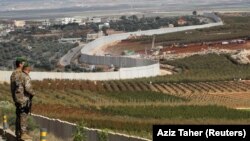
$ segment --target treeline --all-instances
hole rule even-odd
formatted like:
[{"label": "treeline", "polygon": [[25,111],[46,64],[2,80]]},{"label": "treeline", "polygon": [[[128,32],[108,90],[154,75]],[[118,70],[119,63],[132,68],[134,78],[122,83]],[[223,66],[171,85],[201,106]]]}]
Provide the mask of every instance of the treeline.
[{"label": "treeline", "polygon": [[[224,23],[224,25],[210,28],[193,30],[180,32],[164,34],[156,36],[156,43],[166,46],[171,45],[175,43],[185,44],[192,43],[198,43],[214,41],[218,41],[235,39],[239,38],[250,39],[250,30],[249,32],[250,24],[250,16],[246,17],[228,17],[222,16],[222,19]],[[152,36],[145,36],[140,38],[134,39],[130,39],[129,41],[135,42],[139,42],[147,44],[152,42]]]},{"label": "treeline", "polygon": [[22,45],[19,43],[15,41],[4,43],[0,43],[0,65],[1,69],[10,70],[14,68],[13,61],[14,63],[15,58],[19,56],[23,56],[27,57],[30,63],[31,63],[35,70],[44,71],[54,71],[57,65],[60,58],[65,54],[72,48],[76,46],[77,45],[71,44],[61,44],[57,42],[49,41],[44,41],[42,40],[41,42],[39,41],[30,42],[30,43],[26,45]]},{"label": "treeline", "polygon": [[[176,28],[176,26],[180,26],[178,24],[179,17],[163,17],[165,18],[157,17],[145,17],[139,18],[135,15],[133,15],[128,17],[124,16],[121,16],[119,21],[111,21],[110,24],[110,28],[113,29],[120,31],[133,32],[131,31],[143,30],[158,29],[162,27],[168,27],[170,23],[171,24],[173,24]],[[190,25],[194,25],[203,24],[194,16],[183,16],[182,18],[188,22],[183,26]]]}]

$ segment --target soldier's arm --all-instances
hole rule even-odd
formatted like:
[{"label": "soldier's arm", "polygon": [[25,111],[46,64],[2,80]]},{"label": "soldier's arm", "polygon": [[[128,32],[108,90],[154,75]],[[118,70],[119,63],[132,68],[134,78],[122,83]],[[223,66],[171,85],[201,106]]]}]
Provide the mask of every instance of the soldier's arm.
[{"label": "soldier's arm", "polygon": [[26,91],[29,95],[33,96],[37,93],[35,93],[31,83],[31,79],[29,77],[25,77],[25,85],[24,83],[25,93]]}]

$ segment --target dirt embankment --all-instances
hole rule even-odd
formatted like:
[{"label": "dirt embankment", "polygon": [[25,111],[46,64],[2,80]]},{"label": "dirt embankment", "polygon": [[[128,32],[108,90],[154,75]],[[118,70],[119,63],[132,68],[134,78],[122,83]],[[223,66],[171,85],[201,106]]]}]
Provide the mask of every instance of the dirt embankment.
[{"label": "dirt embankment", "polygon": [[[183,45],[163,46],[162,50],[161,48],[158,55],[154,56],[149,56],[152,58],[169,59],[174,60],[172,59],[177,59],[187,57],[198,54],[202,55],[210,53],[225,54],[230,54],[234,55],[239,54],[236,56],[240,56],[242,55],[247,57],[242,57],[245,59],[237,59],[241,57],[238,57],[234,59],[241,60],[246,60],[246,58],[250,58],[250,53],[249,55],[246,53],[242,53],[238,54],[240,51],[245,50],[250,50],[250,41],[247,41],[243,43],[236,43],[222,44],[222,42],[201,43]],[[114,44],[105,48],[104,52],[115,55],[121,55],[121,53],[125,50],[132,50],[140,54],[145,54],[145,50],[148,50],[150,52],[149,50],[151,50],[152,46],[151,44],[146,44],[138,42],[135,42],[123,41],[116,44]],[[154,45],[159,47],[159,44]],[[241,62],[245,62],[247,61],[243,61]]]},{"label": "dirt embankment", "polygon": [[[163,46],[163,49],[160,50],[160,55],[165,53],[166,54],[174,54],[191,53],[200,52],[208,50],[214,50],[212,49],[221,50],[219,49],[226,50],[241,50],[246,49],[246,50],[250,49],[250,41],[245,42],[247,43],[235,44],[229,44],[223,45],[222,42],[206,43],[200,43],[183,45],[169,46]],[[150,43],[148,44],[143,43],[139,42],[135,42],[123,41],[116,44],[111,45],[107,47],[103,51],[110,54],[119,55],[125,50],[132,50],[140,54],[144,54],[145,52],[145,50],[151,50],[152,46]],[[156,47],[161,45],[159,44],[155,44]]]},{"label": "dirt embankment", "polygon": [[231,56],[231,58],[235,61],[240,64],[250,64],[250,50],[243,50]]}]

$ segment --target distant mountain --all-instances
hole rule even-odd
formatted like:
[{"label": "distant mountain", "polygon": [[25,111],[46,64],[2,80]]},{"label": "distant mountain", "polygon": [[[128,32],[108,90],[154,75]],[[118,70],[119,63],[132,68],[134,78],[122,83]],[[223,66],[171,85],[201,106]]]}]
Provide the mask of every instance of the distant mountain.
[{"label": "distant mountain", "polygon": [[55,17],[60,17],[80,15],[87,14],[85,13],[94,15],[95,12],[98,12],[102,14],[115,14],[141,12],[155,11],[158,12],[183,12],[196,10],[201,11],[242,11],[250,11],[250,0],[180,0],[118,0],[0,0],[0,18],[32,18]]},{"label": "distant mountain", "polygon": [[175,0],[0,0],[0,11],[17,10],[21,10],[42,9],[56,9],[60,8],[77,7],[81,7],[102,6],[112,6],[124,4],[132,5],[140,7],[141,6],[149,6],[153,7],[161,5],[172,5],[176,6],[191,5],[195,6],[198,5],[230,5],[237,4],[237,5],[246,3],[250,3],[250,1],[248,0],[183,0],[179,1]]}]

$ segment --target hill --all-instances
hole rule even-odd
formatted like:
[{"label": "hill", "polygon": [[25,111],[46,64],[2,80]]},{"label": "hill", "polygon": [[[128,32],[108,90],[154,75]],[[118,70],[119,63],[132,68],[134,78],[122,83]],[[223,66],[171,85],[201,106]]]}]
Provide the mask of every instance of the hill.
[{"label": "hill", "polygon": [[[241,71],[241,73],[236,73],[236,76],[249,76],[249,66],[234,65],[226,56],[208,55],[206,56],[195,56],[183,59],[177,60],[173,63],[179,66],[183,66],[185,71],[175,75],[156,78],[120,81],[101,81],[95,82],[89,81],[67,80],[54,80],[34,81],[33,84],[38,94],[34,99],[32,111],[35,113],[72,122],[79,122],[84,121],[88,127],[92,127],[112,130],[128,134],[151,138],[151,130],[153,124],[246,124],[250,122],[250,115],[249,111],[236,110],[235,108],[250,108],[250,81],[224,81],[225,78],[228,79],[237,71]],[[8,84],[0,84],[0,101],[11,101],[11,98]]]}]

